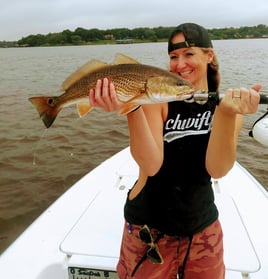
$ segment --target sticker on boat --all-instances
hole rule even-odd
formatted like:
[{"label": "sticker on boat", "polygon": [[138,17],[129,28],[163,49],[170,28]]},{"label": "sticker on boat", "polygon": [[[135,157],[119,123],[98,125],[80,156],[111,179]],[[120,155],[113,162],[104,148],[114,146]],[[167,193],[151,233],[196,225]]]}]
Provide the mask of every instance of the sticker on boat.
[{"label": "sticker on boat", "polygon": [[92,269],[79,267],[69,267],[68,270],[69,279],[117,279],[119,278],[116,272],[115,271],[103,270]]}]

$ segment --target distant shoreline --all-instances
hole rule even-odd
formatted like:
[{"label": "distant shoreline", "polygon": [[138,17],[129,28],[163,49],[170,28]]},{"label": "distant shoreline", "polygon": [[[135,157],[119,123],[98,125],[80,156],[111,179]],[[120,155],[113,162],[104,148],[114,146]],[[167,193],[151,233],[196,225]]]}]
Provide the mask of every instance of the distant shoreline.
[{"label": "distant shoreline", "polygon": [[[103,45],[107,45],[126,44],[134,44],[153,43],[161,43],[166,42],[167,44],[167,40],[159,41],[138,40],[134,40],[131,42],[118,42],[112,41],[106,42],[108,41],[100,42],[89,42],[77,44],[73,44],[47,45],[31,46],[27,45],[18,45],[17,42],[4,42],[9,44],[2,46],[0,41],[0,48],[19,48],[38,47],[61,47],[66,46],[64,47],[73,46],[78,46]],[[261,37],[259,38],[239,38],[233,39],[235,38],[223,39],[215,39],[211,41],[224,40],[244,40],[263,39],[268,39],[268,37]]]},{"label": "distant shoreline", "polygon": [[[30,35],[22,38],[17,41],[0,41],[0,47],[4,48],[13,47],[63,46],[90,45],[121,44],[145,43],[154,42],[167,42],[169,35],[175,27],[161,27],[150,28],[146,27],[130,29],[126,28],[119,28],[106,30],[92,29],[86,29],[79,27],[72,31],[68,29],[58,33],[54,33]],[[230,27],[228,28],[220,28],[208,29],[208,31],[212,40],[244,39],[268,38],[268,25],[260,24],[256,26],[245,26],[237,28]]]}]

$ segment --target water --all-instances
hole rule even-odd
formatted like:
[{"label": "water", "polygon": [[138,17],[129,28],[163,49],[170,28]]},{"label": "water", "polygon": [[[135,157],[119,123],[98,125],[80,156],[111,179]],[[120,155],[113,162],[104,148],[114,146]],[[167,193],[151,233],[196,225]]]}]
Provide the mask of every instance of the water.
[{"label": "water", "polygon": [[[168,64],[168,59],[166,51],[167,43],[151,43],[153,44],[125,45],[83,46],[65,47],[0,49],[0,110],[1,120],[0,133],[1,143],[0,166],[0,253],[39,215],[58,197],[85,174],[104,160],[128,145],[128,134],[127,125],[124,117],[120,117],[115,113],[104,113],[99,110],[92,111],[86,118],[80,119],[77,114],[75,107],[66,108],[61,112],[53,125],[50,129],[45,129],[35,109],[27,99],[31,96],[40,95],[59,95],[61,82],[78,67],[93,58],[100,59],[107,62],[112,62],[115,53],[123,53],[129,55],[143,63],[166,68]],[[226,89],[230,87],[250,86],[261,81],[266,92],[268,88],[267,66],[268,62],[268,40],[262,40],[241,40],[215,41],[214,45],[220,61],[222,76],[221,88]],[[248,136],[248,132],[253,122],[265,111],[267,106],[262,105],[256,115],[246,117],[243,130],[238,145],[238,161],[244,166],[268,189],[267,165],[268,159],[267,147],[263,147]]]}]

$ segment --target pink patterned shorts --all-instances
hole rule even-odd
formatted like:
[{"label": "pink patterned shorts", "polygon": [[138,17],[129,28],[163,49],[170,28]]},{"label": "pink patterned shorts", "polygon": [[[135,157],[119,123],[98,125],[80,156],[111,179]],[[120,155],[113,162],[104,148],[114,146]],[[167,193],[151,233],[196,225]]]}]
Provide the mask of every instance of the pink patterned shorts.
[{"label": "pink patterned shorts", "polygon": [[[141,226],[131,225],[131,231],[129,231],[129,225],[127,222],[124,227],[120,257],[117,267],[117,272],[120,279],[127,279],[131,278],[138,279],[175,279],[179,278],[178,271],[183,265],[190,241],[188,237],[181,238],[165,235],[157,241],[157,247],[163,259],[163,263],[153,263],[147,258],[139,265],[134,275],[132,276],[133,271],[142,257],[144,257],[148,249],[148,245],[142,242],[138,235]],[[193,236],[185,266],[183,279],[224,279],[225,269],[223,258],[223,236],[220,222],[217,220],[202,231]],[[151,233],[154,240],[159,232],[151,228]]]}]

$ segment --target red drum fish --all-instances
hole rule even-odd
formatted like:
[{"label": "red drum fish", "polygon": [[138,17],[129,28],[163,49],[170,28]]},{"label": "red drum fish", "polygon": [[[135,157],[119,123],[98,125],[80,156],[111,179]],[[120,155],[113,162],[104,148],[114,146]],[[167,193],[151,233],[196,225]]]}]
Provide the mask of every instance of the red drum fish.
[{"label": "red drum fish", "polygon": [[124,104],[120,112],[121,115],[125,115],[140,105],[145,104],[165,103],[168,102],[188,99],[194,91],[193,85],[180,77],[166,70],[151,66],[142,64],[131,58],[122,54],[118,54],[112,64],[108,64],[97,60],[92,60],[81,67],[64,81],[62,85],[62,90],[64,93],[58,96],[42,96],[29,98],[38,111],[42,120],[47,128],[51,126],[61,109],[76,103],[80,117],[85,116],[93,107],[90,105],[88,96],[91,89],[95,88],[96,83],[98,79],[108,78],[110,82],[114,83],[118,97]]}]

